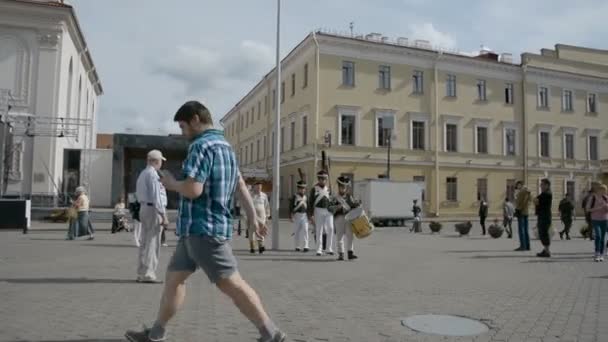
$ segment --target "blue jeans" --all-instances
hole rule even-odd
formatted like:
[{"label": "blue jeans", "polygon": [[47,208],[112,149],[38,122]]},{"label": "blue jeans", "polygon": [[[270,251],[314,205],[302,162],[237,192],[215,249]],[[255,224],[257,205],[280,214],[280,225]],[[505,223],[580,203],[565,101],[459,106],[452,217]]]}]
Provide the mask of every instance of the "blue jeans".
[{"label": "blue jeans", "polygon": [[605,252],[605,238],[608,228],[608,221],[604,220],[592,220],[592,227],[593,225],[595,240],[594,238],[595,248],[595,253],[598,255],[603,255]]},{"label": "blue jeans", "polygon": [[530,249],[530,242],[529,233],[528,220],[528,216],[525,216],[519,215],[517,219],[518,225],[518,232],[520,243],[520,248],[525,249]]}]

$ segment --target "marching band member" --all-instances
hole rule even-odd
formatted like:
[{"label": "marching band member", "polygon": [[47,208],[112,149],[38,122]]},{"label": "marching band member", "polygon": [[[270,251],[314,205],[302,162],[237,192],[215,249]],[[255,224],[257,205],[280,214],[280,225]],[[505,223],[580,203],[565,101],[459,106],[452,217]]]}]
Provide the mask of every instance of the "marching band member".
[{"label": "marching band member", "polygon": [[346,246],[348,250],[348,260],[353,260],[359,258],[354,254],[353,231],[349,222],[345,220],[345,216],[350,210],[359,206],[360,202],[355,200],[348,190],[350,183],[350,179],[346,177],[342,176],[337,179],[338,187],[338,194],[333,197],[332,202],[332,207],[335,207],[334,220],[337,236],[338,260],[344,260],[344,236],[346,236]]},{"label": "marching band member", "polygon": [[333,248],[333,237],[334,233],[333,214],[329,211],[330,203],[330,191],[328,185],[328,173],[324,170],[322,170],[317,173],[317,183],[310,191],[308,198],[308,212],[309,218],[315,223],[317,251],[315,255],[319,256],[323,255],[323,244],[324,238],[323,234],[326,233],[327,243],[327,253],[330,255],[334,255]]},{"label": "marching band member", "polygon": [[290,214],[290,218],[294,225],[294,230],[295,250],[298,251],[309,252],[308,224],[307,209],[306,182],[302,181],[297,181],[297,192],[290,200],[289,204]]}]

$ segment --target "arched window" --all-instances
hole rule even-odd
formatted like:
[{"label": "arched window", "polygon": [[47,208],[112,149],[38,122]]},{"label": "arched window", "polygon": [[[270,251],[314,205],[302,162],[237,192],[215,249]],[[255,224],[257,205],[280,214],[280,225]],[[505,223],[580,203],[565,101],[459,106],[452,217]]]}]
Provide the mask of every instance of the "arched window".
[{"label": "arched window", "polygon": [[68,83],[67,92],[66,113],[66,117],[70,117],[71,113],[72,89],[73,71],[73,67],[72,58],[70,58],[68,70]]}]

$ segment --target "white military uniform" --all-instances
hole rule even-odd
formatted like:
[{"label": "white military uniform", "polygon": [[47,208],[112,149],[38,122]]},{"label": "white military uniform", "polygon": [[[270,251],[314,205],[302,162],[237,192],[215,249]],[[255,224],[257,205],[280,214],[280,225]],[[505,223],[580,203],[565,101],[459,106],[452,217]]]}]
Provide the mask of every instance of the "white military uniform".
[{"label": "white military uniform", "polygon": [[314,221],[316,230],[317,244],[317,254],[321,254],[323,251],[322,247],[323,235],[325,232],[327,235],[327,245],[326,243],[327,252],[333,253],[334,222],[332,213],[326,208],[316,207],[317,203],[323,199],[330,201],[330,194],[328,186],[320,187],[319,185],[315,185],[314,190],[315,195],[314,200]]},{"label": "white military uniform", "polygon": [[308,219],[306,211],[307,211],[307,196],[296,193],[292,199],[293,203],[292,204],[292,211],[294,222],[294,236],[295,248],[299,249],[302,248],[308,250],[309,248]]},{"label": "white military uniform", "polygon": [[[337,237],[337,245],[338,253],[345,253],[344,238],[346,236],[346,246],[347,250],[351,252],[354,251],[354,244],[353,233],[350,222],[346,221],[345,214],[341,214],[334,217],[335,221],[335,226]],[[348,213],[352,209],[345,198],[344,198],[339,194],[335,196],[335,200],[342,206],[343,213]]]},{"label": "white military uniform", "polygon": [[139,280],[155,280],[160,250],[161,236],[161,224],[165,213],[166,201],[166,192],[154,167],[149,166],[141,172],[136,183],[136,196],[141,206],[140,211],[140,220],[142,225],[141,232],[137,274]]},{"label": "white military uniform", "polygon": [[[262,223],[266,225],[267,218],[270,214],[270,208],[269,201],[267,196],[263,191],[258,194],[252,193],[252,199],[254,206],[257,220]],[[265,237],[258,235],[255,231],[255,225],[248,224],[249,233],[249,237],[250,241],[256,240],[263,243]]]}]

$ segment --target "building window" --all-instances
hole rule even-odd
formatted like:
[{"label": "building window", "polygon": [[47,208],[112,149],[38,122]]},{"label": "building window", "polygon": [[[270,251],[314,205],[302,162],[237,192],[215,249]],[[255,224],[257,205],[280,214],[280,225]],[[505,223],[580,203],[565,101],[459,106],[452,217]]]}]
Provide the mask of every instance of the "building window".
[{"label": "building window", "polygon": [[342,84],[343,86],[347,86],[354,87],[355,83],[355,74],[354,63],[349,61],[343,61],[342,64]]},{"label": "building window", "polygon": [[540,156],[545,158],[549,158],[550,156],[550,133],[548,132],[540,132]]},{"label": "building window", "polygon": [[308,64],[307,62],[304,66],[303,84],[303,88],[306,88],[308,84]]},{"label": "building window", "polygon": [[284,127],[281,127],[280,132],[280,152],[283,153],[285,149],[284,150],[285,144],[285,132]]},{"label": "building window", "polygon": [[477,128],[476,126],[476,152],[479,154],[487,154],[488,152],[488,127],[482,127],[478,126]]},{"label": "building window", "polygon": [[380,66],[379,67],[379,83],[378,87],[381,89],[390,89],[391,87],[391,83],[390,66],[382,65]]},{"label": "building window", "polygon": [[285,196],[285,191],[286,189],[284,180],[284,176],[280,176],[280,199],[282,200]]},{"label": "building window", "polygon": [[302,119],[302,145],[305,146],[307,145],[307,125],[308,121],[307,120],[307,116],[304,116]]},{"label": "building window", "polygon": [[245,150],[243,158],[244,164],[245,166],[247,163],[247,158],[249,154],[248,153],[248,146],[245,146]]},{"label": "building window", "polygon": [[546,87],[539,86],[538,89],[537,100],[537,104],[539,108],[547,108],[549,107],[548,88]]},{"label": "building window", "polygon": [[421,201],[423,201],[424,202],[426,197],[425,195],[426,185],[425,180],[425,176],[413,176],[413,180],[414,182],[423,183],[424,185],[421,195]]},{"label": "building window", "polygon": [[511,202],[513,202],[515,199],[515,190],[516,180],[514,179],[507,179],[506,184],[506,198]]},{"label": "building window", "polygon": [[266,115],[268,111],[268,97],[266,94],[264,97],[264,115]]},{"label": "building window", "polygon": [[415,70],[412,76],[413,88],[413,93],[416,94],[423,94],[424,87],[423,86],[423,72],[421,71]]},{"label": "building window", "polygon": [[295,96],[296,88],[296,76],[294,72],[291,77],[291,83],[292,87],[291,96]]},{"label": "building window", "polygon": [[274,110],[276,107],[276,89],[273,89],[272,92],[272,109]]},{"label": "building window", "polygon": [[256,161],[259,161],[261,157],[260,154],[260,141],[261,140],[257,139],[256,144]]},{"label": "building window", "polygon": [[455,177],[447,177],[446,182],[446,188],[447,192],[446,193],[446,197],[447,201],[456,201],[458,200],[457,193],[457,178]]},{"label": "building window", "polygon": [[456,76],[448,73],[446,83],[446,96],[451,97],[456,97]]},{"label": "building window", "polygon": [[262,102],[258,101],[258,118],[256,119],[260,120],[261,116],[261,103]]},{"label": "building window", "polygon": [[254,146],[253,142],[251,142],[250,147],[250,153],[249,162],[252,163],[254,162]]},{"label": "building window", "polygon": [[296,124],[295,121],[290,123],[290,148],[292,151],[295,147],[295,128]]},{"label": "building window", "polygon": [[267,141],[266,140],[266,136],[263,136],[263,147],[262,158],[265,158],[266,156],[266,145]]},{"label": "building window", "polygon": [[573,94],[571,90],[563,90],[562,97],[562,111],[566,112],[570,112],[573,111]]},{"label": "building window", "polygon": [[356,116],[353,114],[340,114],[340,145],[355,145],[355,135],[356,133],[355,128],[355,124]]},{"label": "building window", "polygon": [[517,147],[516,141],[517,137],[516,130],[515,128],[507,128],[505,131],[505,155],[510,156],[514,156],[517,154],[516,151],[516,145]]},{"label": "building window", "polygon": [[591,93],[587,95],[587,112],[590,113],[597,113],[597,95],[592,93]]},{"label": "building window", "polygon": [[568,159],[573,160],[574,158],[574,134],[570,133],[566,133],[564,136],[565,152],[565,159]]},{"label": "building window", "polygon": [[566,181],[565,192],[566,198],[570,200],[570,201],[574,203],[575,201],[575,181]]},{"label": "building window", "polygon": [[425,122],[423,121],[413,121],[412,124],[412,149],[419,150],[424,150],[425,148]]},{"label": "building window", "polygon": [[281,83],[280,102],[281,104],[284,103],[285,99],[285,81],[284,81],[282,82]]},{"label": "building window", "polygon": [[389,142],[390,134],[391,136],[391,131],[394,126],[394,118],[391,114],[391,116],[381,116],[377,117],[377,147],[387,147]]},{"label": "building window", "polygon": [[477,197],[478,201],[482,200],[487,201],[488,197],[488,185],[487,178],[480,178],[478,179],[477,180]]},{"label": "building window", "polygon": [[478,101],[485,101],[487,100],[486,93],[486,81],[484,80],[478,80],[477,83]]},{"label": "building window", "polygon": [[245,122],[245,128],[247,128],[249,124],[249,111],[246,112],[246,117],[244,118]]},{"label": "building window", "polygon": [[251,123],[253,126],[255,114],[255,107],[252,107],[251,110]]},{"label": "building window", "polygon": [[276,141],[275,132],[272,132],[271,145],[271,155],[274,156],[275,152],[275,145]]},{"label": "building window", "polygon": [[506,83],[505,88],[505,104],[513,104],[514,100],[513,98],[514,92],[514,88],[513,83]]},{"label": "building window", "polygon": [[458,143],[457,145],[458,139],[458,128],[457,124],[451,124],[449,123],[445,125],[446,133],[446,144],[445,148],[447,152],[457,152],[458,150]]},{"label": "building window", "polygon": [[598,147],[598,137],[596,136],[590,136],[588,137],[589,155],[589,160],[595,161],[599,160]]}]

